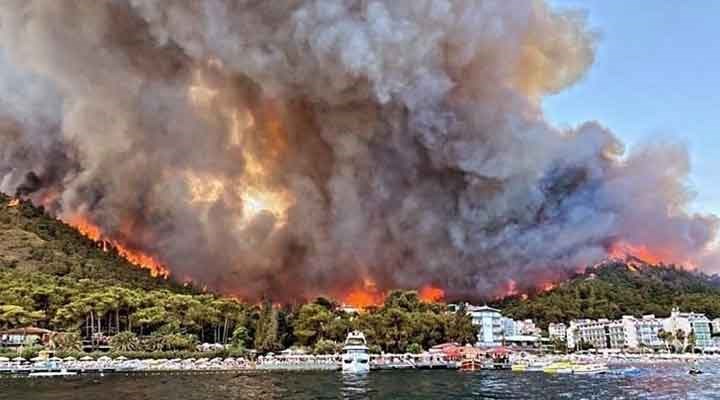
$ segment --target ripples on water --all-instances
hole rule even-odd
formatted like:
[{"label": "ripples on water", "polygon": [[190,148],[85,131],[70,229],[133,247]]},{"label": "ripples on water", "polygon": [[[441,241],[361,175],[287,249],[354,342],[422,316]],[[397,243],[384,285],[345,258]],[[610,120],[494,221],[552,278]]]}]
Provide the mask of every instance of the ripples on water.
[{"label": "ripples on water", "polygon": [[252,400],[285,399],[414,399],[654,399],[720,399],[720,367],[706,365],[701,368],[707,373],[697,376],[688,375],[686,366],[676,365],[642,369],[637,376],[602,375],[598,376],[548,375],[540,373],[513,373],[508,371],[469,373],[453,371],[393,371],[373,372],[366,376],[350,376],[327,372],[266,372],[252,371],[228,375],[125,376],[113,375],[102,377],[76,377],[65,379],[0,379],[0,399],[27,400],[73,400],[77,399],[130,400],[138,399],[157,400],[217,400],[245,399]]}]

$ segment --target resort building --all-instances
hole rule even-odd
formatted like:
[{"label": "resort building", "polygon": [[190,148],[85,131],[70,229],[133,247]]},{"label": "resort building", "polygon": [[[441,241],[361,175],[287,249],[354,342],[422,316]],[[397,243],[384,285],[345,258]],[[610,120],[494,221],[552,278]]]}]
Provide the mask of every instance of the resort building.
[{"label": "resort building", "polygon": [[658,334],[663,330],[663,320],[655,317],[656,316],[651,314],[649,315],[645,315],[640,319],[636,319],[637,333],[637,347],[653,348],[653,349],[662,347],[663,343]]},{"label": "resort building", "polygon": [[663,326],[663,330],[674,333],[681,329],[684,333],[686,338],[693,334],[695,339],[695,347],[701,349],[710,348],[714,348],[711,330],[711,321],[703,314],[690,312],[685,313],[674,307],[669,318],[665,319]]},{"label": "resort building", "polygon": [[477,336],[478,340],[477,345],[485,347],[500,346],[503,340],[503,319],[500,310],[486,306],[472,306],[468,305],[466,309],[472,318],[472,324],[480,328]]},{"label": "resort building", "polygon": [[516,321],[510,318],[504,317],[502,318],[503,336],[505,337],[521,335],[521,331],[518,329],[518,325]]},{"label": "resort building", "polygon": [[536,326],[533,320],[529,319],[527,319],[520,321],[516,321],[516,326],[517,334],[521,335],[532,336],[540,336],[541,332],[540,328]]},{"label": "resort building", "polygon": [[567,332],[567,326],[563,323],[550,323],[548,327],[549,338],[556,338],[560,339],[564,341],[566,340]]},{"label": "resort building", "polygon": [[609,320],[605,319],[595,320],[579,320],[571,321],[570,326],[567,330],[567,342],[569,348],[580,348],[584,345],[599,349],[639,349],[643,348],[656,349],[664,346],[657,334],[664,328],[664,322],[653,315],[646,315],[641,318],[637,318],[633,316],[624,316],[618,320]]},{"label": "resort building", "polygon": [[716,335],[720,335],[720,318],[716,318],[711,321],[711,329],[713,334]]}]

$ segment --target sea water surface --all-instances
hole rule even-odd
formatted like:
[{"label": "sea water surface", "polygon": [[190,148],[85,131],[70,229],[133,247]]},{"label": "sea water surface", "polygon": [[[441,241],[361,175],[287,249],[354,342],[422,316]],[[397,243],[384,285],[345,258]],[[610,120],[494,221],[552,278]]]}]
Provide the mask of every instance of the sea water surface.
[{"label": "sea water surface", "polygon": [[259,400],[284,399],[520,399],[720,399],[720,367],[716,365],[700,365],[705,373],[695,376],[687,374],[687,365],[664,365],[655,367],[641,367],[631,375],[612,374],[591,376],[565,375],[549,375],[541,373],[515,373],[508,371],[489,371],[466,373],[450,370],[412,370],[374,371],[364,376],[349,376],[336,372],[274,372],[246,371],[233,374],[148,376],[132,375],[80,376],[67,378],[0,379],[0,399],[26,400],[64,400],[75,399],[132,400],[137,399],[160,400],[223,400],[242,399]]}]

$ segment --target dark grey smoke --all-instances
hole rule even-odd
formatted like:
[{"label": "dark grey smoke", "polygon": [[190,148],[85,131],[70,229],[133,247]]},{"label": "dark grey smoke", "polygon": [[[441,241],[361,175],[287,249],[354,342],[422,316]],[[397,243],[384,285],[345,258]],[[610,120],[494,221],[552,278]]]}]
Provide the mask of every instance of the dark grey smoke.
[{"label": "dark grey smoke", "polygon": [[252,298],[266,295],[287,299],[324,293],[337,295],[369,278],[380,288],[443,286],[450,296],[490,296],[514,287],[521,291],[605,258],[617,244],[649,249],[670,262],[688,262],[713,269],[718,218],[686,211],[693,196],[687,185],[689,163],[686,148],[672,143],[650,143],[627,152],[614,134],[595,121],[564,131],[545,122],[539,105],[543,95],[556,92],[580,80],[593,61],[595,34],[587,28],[583,13],[554,10],[539,0],[415,0],[411,1],[331,0],[242,1],[238,0],[171,1],[149,0],[8,0],[0,3],[0,129],[0,190],[30,196],[68,221],[81,216],[100,226],[107,237],[158,257],[181,279],[190,278],[214,288]]}]

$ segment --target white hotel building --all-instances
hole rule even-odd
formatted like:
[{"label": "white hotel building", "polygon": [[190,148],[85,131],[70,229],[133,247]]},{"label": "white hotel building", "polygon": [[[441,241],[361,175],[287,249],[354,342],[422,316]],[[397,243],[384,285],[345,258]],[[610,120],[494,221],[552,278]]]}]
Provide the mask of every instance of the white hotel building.
[{"label": "white hotel building", "polygon": [[657,335],[663,327],[663,321],[652,315],[646,315],[639,319],[632,316],[624,316],[619,320],[609,320],[605,319],[595,320],[577,320],[571,321],[567,333],[567,342],[568,348],[580,348],[582,343],[586,343],[597,349],[638,349],[643,347],[648,348],[660,348],[663,344]]}]

